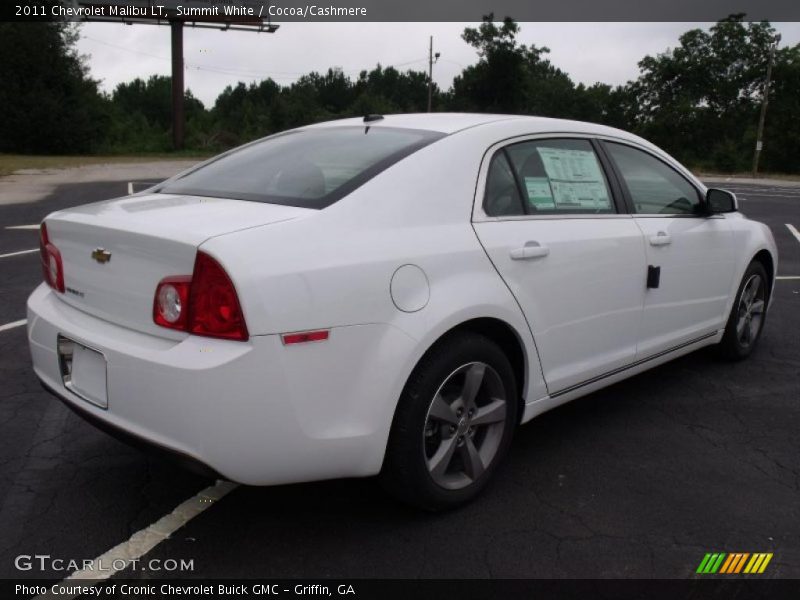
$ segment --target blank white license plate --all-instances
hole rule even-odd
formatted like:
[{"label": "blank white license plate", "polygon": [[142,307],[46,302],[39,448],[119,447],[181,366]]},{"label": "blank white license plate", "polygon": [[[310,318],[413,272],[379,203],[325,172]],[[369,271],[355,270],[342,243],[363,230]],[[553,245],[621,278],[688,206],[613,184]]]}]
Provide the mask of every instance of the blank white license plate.
[{"label": "blank white license plate", "polygon": [[59,340],[59,354],[62,370],[62,375],[65,387],[85,400],[103,408],[108,408],[106,361],[105,357],[99,352],[67,338],[61,336]]}]

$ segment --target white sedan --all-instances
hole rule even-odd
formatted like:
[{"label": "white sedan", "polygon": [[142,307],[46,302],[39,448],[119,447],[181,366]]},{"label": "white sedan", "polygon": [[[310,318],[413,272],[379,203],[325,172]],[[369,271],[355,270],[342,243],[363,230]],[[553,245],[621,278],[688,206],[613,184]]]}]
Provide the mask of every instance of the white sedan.
[{"label": "white sedan", "polygon": [[751,353],[763,328],[777,266],[777,250],[769,228],[740,214],[733,193],[707,188],[664,151],[627,132],[588,123],[505,115],[425,114],[368,117],[324,123],[274,135],[226,153],[140,194],[54,212],[41,225],[44,281],[28,300],[28,334],[35,372],[46,388],[90,421],[130,439],[169,451],[218,476],[253,485],[378,475],[389,491],[409,502],[434,510],[470,500],[486,485],[507,450],[515,427],[558,405],[710,344],[736,360]]}]

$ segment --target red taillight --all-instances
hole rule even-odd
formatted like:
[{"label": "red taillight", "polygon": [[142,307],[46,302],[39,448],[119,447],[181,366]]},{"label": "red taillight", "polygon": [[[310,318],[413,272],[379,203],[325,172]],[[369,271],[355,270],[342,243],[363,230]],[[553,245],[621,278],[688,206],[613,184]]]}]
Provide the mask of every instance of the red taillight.
[{"label": "red taillight", "polygon": [[155,296],[153,311],[153,318],[155,323],[162,326],[186,331],[188,319],[189,293],[191,282],[191,276],[166,277],[158,284]]},{"label": "red taillight", "polygon": [[224,269],[213,258],[199,251],[196,257],[189,298],[190,312],[189,332],[201,335],[239,340],[248,340],[248,334],[235,288]]},{"label": "red taillight", "polygon": [[60,252],[49,240],[46,224],[43,222],[40,228],[40,257],[44,281],[51,287],[64,294],[65,290],[63,264]]},{"label": "red taillight", "polygon": [[155,324],[204,336],[246,341],[249,337],[235,288],[227,274],[218,262],[203,252],[197,252],[192,277],[185,276],[169,277],[162,280],[157,287],[154,300],[153,317]]}]

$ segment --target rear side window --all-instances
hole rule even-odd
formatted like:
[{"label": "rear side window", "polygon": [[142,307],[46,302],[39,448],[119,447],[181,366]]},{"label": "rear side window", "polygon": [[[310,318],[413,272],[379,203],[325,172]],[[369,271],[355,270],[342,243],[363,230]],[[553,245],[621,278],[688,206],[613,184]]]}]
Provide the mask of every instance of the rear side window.
[{"label": "rear side window", "polygon": [[543,215],[594,214],[612,213],[616,212],[611,193],[599,160],[589,140],[567,139],[555,139],[524,142],[510,145],[499,151],[493,159],[487,183],[485,210],[488,216],[499,216],[506,214],[498,210],[499,203],[494,199],[498,186],[493,179],[493,170],[497,161],[502,157],[510,167],[517,190],[517,198],[521,199],[515,214]]},{"label": "rear side window", "polygon": [[168,182],[155,191],[166,193],[228,198],[319,209],[329,206],[396,162],[445,135],[432,131],[382,127],[343,126],[287,132],[245,146],[177,179]]},{"label": "rear side window", "polygon": [[519,189],[512,169],[505,152],[501,151],[493,156],[488,172],[486,194],[484,208],[488,216],[513,216],[525,214]]}]

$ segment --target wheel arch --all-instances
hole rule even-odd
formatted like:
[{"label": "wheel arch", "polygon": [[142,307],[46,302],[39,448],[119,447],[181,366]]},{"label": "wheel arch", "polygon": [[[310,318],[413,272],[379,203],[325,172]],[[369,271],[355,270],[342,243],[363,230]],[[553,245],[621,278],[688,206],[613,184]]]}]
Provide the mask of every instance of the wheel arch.
[{"label": "wheel arch", "polygon": [[[439,346],[453,336],[465,332],[469,332],[481,335],[495,342],[508,358],[512,368],[517,386],[516,407],[517,407],[516,424],[520,424],[525,413],[527,388],[531,384],[529,372],[531,363],[523,337],[515,327],[502,318],[486,316],[477,316],[464,319],[444,330],[427,344],[426,348],[413,364],[403,385],[398,400],[405,392],[409,380],[414,372],[430,355]],[[394,407],[381,463],[380,473],[384,470],[400,405],[398,401]],[[534,361],[534,365],[538,365],[538,355]]]},{"label": "wheel arch", "polygon": [[761,249],[752,258],[751,262],[757,262],[761,263],[767,274],[769,295],[768,302],[771,297],[776,274],[775,271],[775,262],[771,253],[766,249]]},{"label": "wheel arch", "polygon": [[446,330],[433,341],[414,365],[414,370],[430,354],[432,350],[452,336],[461,332],[472,332],[483,336],[495,342],[508,358],[513,370],[517,387],[517,423],[521,420],[525,406],[526,387],[529,383],[529,361],[524,343],[521,336],[514,327],[504,320],[494,317],[476,317],[461,322]]}]

